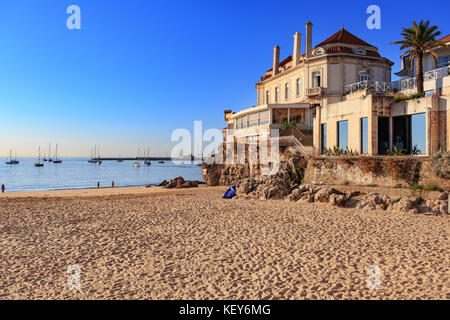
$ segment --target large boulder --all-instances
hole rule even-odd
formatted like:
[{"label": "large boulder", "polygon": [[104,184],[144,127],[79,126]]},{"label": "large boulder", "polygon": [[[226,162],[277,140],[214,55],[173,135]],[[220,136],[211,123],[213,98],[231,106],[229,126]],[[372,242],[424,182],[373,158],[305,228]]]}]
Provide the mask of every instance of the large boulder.
[{"label": "large boulder", "polygon": [[256,189],[258,184],[256,180],[251,178],[246,178],[248,179],[245,179],[241,182],[238,185],[237,190],[239,193],[243,193],[248,194],[252,192]]}]

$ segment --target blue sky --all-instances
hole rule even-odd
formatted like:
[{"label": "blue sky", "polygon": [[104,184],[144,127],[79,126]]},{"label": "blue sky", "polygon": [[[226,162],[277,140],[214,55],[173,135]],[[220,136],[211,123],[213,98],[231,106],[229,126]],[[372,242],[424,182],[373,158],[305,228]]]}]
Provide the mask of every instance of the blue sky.
[{"label": "blue sky", "polygon": [[[174,129],[183,127],[193,132],[193,120],[203,120],[203,129],[224,127],[223,110],[229,108],[237,110],[256,104],[255,82],[271,66],[273,45],[278,44],[281,48],[281,59],[292,53],[293,33],[298,31],[304,34],[305,22],[310,19],[313,23],[313,44],[315,45],[340,29],[342,23],[351,32],[379,48],[381,54],[396,62],[392,71],[399,71],[399,48],[388,43],[398,39],[402,27],[411,25],[412,20],[429,19],[440,28],[443,34],[450,34],[449,3],[444,1],[436,1],[431,5],[418,1],[362,1],[215,1],[85,0],[5,0],[0,2],[0,111],[0,155],[6,155],[11,147],[23,156],[35,156],[38,147],[47,148],[49,142],[58,143],[63,156],[87,156],[93,144],[100,144],[103,156],[135,155],[138,147],[151,147],[152,155],[168,155],[171,147],[170,136]],[[366,7],[375,3],[381,7],[381,30],[369,30],[366,26]],[[67,30],[66,25],[66,9],[71,3],[81,7],[81,30]]]}]

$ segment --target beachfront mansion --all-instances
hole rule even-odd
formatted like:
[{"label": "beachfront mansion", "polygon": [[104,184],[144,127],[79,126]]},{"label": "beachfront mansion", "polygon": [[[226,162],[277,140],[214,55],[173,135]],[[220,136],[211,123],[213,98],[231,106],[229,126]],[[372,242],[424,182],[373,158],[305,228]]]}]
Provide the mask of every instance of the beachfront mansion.
[{"label": "beachfront mansion", "polygon": [[[425,98],[404,100],[395,102],[394,97],[402,94],[409,95],[415,92],[414,71],[409,68],[408,56],[404,59],[401,71],[395,74],[403,78],[394,82],[390,81],[393,62],[381,55],[376,47],[364,41],[342,27],[333,35],[313,47],[313,23],[307,22],[303,54],[302,50],[302,35],[298,32],[294,34],[293,54],[280,61],[280,47],[274,46],[272,67],[264,73],[256,84],[257,98],[257,105],[237,112],[225,110],[225,119],[227,126],[223,131],[227,143],[241,143],[248,144],[257,141],[259,133],[277,130],[280,146],[294,146],[303,154],[321,154],[328,148],[337,147],[354,151],[360,154],[375,155],[385,154],[395,146],[409,152],[417,145],[420,154],[429,155],[442,148],[450,151],[450,51],[449,47],[437,49],[439,63],[435,67],[430,55],[424,57],[424,86],[426,93]],[[450,35],[440,39],[450,45]]]}]

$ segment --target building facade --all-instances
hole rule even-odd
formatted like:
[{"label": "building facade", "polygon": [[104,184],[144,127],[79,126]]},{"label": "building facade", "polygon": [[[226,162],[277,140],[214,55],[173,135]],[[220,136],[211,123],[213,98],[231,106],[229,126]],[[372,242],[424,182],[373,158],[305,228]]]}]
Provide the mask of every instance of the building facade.
[{"label": "building facade", "polygon": [[391,76],[393,62],[381,56],[376,47],[362,40],[343,28],[314,47],[312,45],[312,22],[307,22],[304,49],[302,54],[302,35],[297,32],[294,36],[293,53],[280,62],[280,47],[274,46],[272,68],[267,71],[256,84],[257,98],[257,106],[234,113],[230,110],[225,110],[225,119],[227,126],[224,131],[226,143],[251,143],[257,141],[260,132],[271,132],[275,129],[281,146],[293,145],[303,154],[321,154],[328,148],[338,147],[345,150],[351,150],[361,154],[375,155],[384,154],[395,146],[408,152],[419,149],[419,154],[430,154],[441,148],[450,149],[448,96],[450,85],[450,78],[448,74],[448,49],[441,50],[439,68],[431,69],[427,67],[425,88],[432,88],[428,97],[418,100],[411,100],[394,103],[394,95],[399,92],[412,93],[416,84],[410,85],[410,71],[404,62],[402,71],[398,75],[404,77],[400,80],[392,83]]}]

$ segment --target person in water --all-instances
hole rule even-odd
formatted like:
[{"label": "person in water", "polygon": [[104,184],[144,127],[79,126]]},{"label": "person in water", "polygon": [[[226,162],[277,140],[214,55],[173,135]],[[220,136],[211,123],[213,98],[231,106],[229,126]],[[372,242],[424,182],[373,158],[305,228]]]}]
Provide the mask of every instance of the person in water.
[{"label": "person in water", "polygon": [[97,183],[97,188],[100,188],[100,182]]}]

